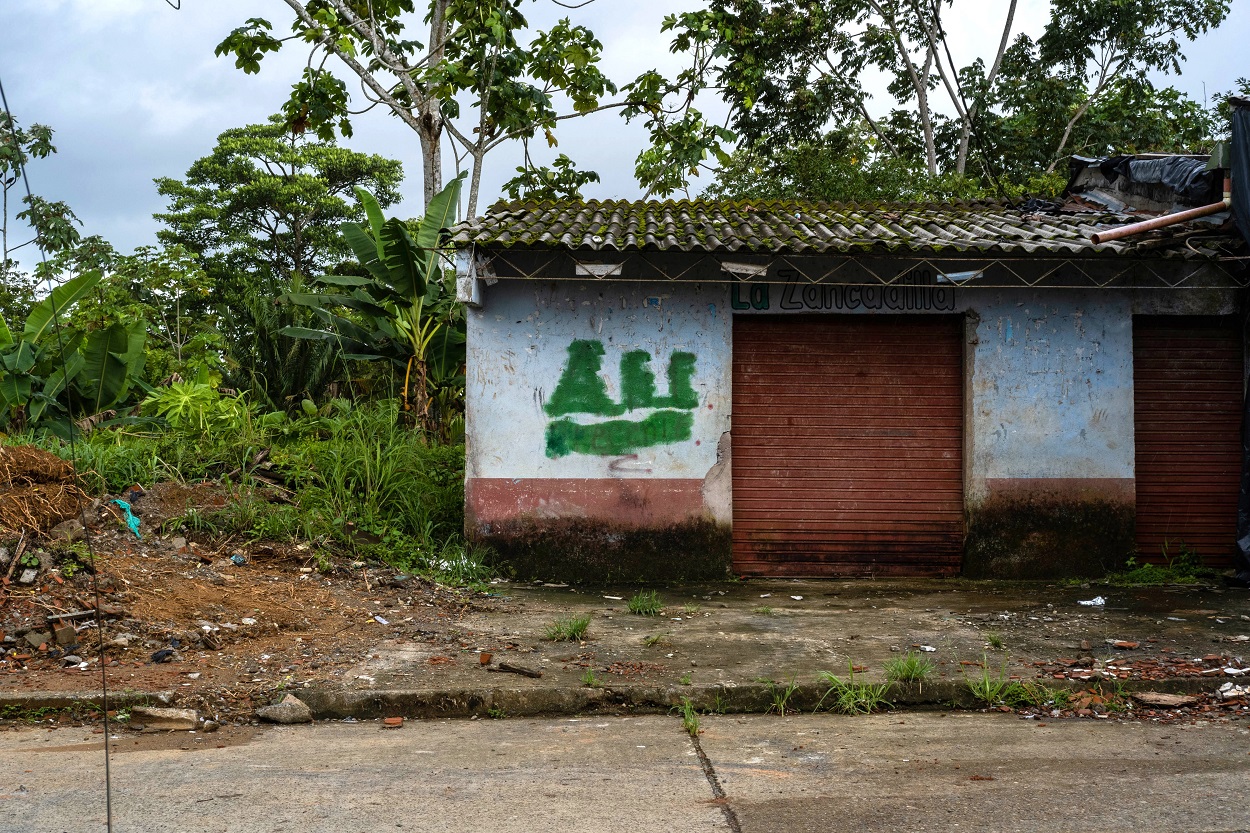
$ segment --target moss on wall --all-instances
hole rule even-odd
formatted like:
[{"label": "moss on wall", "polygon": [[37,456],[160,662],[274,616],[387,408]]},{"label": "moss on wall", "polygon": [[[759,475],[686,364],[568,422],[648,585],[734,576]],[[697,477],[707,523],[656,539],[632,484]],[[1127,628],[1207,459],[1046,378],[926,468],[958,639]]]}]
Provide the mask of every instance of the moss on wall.
[{"label": "moss on wall", "polygon": [[1094,499],[1042,499],[1013,497],[991,499],[970,511],[963,569],[964,576],[971,578],[1036,579],[1100,576],[1122,568],[1134,551],[1135,514],[1133,505],[1122,502]]},{"label": "moss on wall", "polygon": [[497,567],[522,579],[538,579],[593,584],[620,582],[665,582],[727,579],[731,561],[731,534],[729,528],[709,520],[694,520],[648,529],[624,526],[596,520],[561,518],[520,518],[506,522],[487,525],[477,531],[476,540],[494,547],[497,554]]}]

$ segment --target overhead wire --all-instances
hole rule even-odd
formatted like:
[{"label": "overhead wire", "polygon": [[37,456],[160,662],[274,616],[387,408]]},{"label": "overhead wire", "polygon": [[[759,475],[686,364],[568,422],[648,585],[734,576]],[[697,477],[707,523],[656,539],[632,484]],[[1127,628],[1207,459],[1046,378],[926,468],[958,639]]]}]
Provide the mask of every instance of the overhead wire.
[{"label": "overhead wire", "polygon": [[[88,523],[83,522],[84,541],[87,549],[95,603],[95,619],[101,680],[104,748],[106,827],[108,833],[113,831],[111,783],[109,700],[102,608],[97,564],[92,533]],[[63,376],[68,377],[64,335],[61,313],[56,304],[55,289],[43,244],[36,235],[36,245],[39,251],[52,310],[54,327]],[[33,203],[33,194],[31,190],[14,118],[2,82],[0,78],[0,103],[6,118],[8,131],[14,146],[14,157],[26,194],[28,204]],[[75,480],[78,476],[77,427],[71,419],[68,430],[71,458],[71,464]],[[75,514],[82,520],[83,505],[79,505]]]}]

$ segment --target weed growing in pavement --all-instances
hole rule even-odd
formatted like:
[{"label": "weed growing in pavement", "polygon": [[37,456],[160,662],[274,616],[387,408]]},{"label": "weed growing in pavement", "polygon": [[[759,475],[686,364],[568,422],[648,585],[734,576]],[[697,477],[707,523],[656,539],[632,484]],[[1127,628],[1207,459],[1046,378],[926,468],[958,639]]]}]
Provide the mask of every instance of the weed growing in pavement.
[{"label": "weed growing in pavement", "polygon": [[996,650],[1003,650],[1005,645],[1001,635],[995,631],[990,631],[985,634],[987,643],[990,647]]},{"label": "weed growing in pavement", "polygon": [[544,638],[549,641],[581,641],[585,636],[591,619],[589,615],[561,618],[548,626],[545,631]]},{"label": "weed growing in pavement", "polygon": [[793,712],[798,710],[789,707],[789,701],[799,687],[793,676],[788,683],[783,686],[778,684],[774,681],[769,680],[766,684],[772,702],[765,713],[776,712],[779,716],[784,717],[788,710]]},{"label": "weed growing in pavement", "polygon": [[1054,692],[1041,685],[1010,679],[1007,673],[1005,658],[997,673],[991,674],[987,657],[983,655],[979,676],[966,677],[966,684],[974,697],[989,707],[1004,706],[1015,708],[1032,705],[1036,706],[1044,704],[1053,698]]},{"label": "weed growing in pavement", "polygon": [[688,603],[683,605],[683,615],[692,616],[698,614],[702,609],[700,605],[695,603]]},{"label": "weed growing in pavement", "polygon": [[1196,584],[1216,577],[1216,573],[1205,567],[1199,554],[1182,541],[1175,542],[1165,541],[1161,548],[1161,554],[1167,566],[1148,563],[1140,563],[1134,558],[1129,559],[1123,572],[1109,574],[1106,581],[1113,586],[1153,586],[1173,584]]},{"label": "weed growing in pavement", "polygon": [[845,680],[827,671],[819,674],[819,679],[828,686],[817,705],[817,711],[831,698],[829,709],[844,714],[869,714],[881,708],[892,705],[885,699],[890,687],[890,683],[873,684],[856,681],[854,663],[849,662],[849,676]]},{"label": "weed growing in pavement", "polygon": [[684,686],[688,686],[692,684],[692,672],[686,672],[680,677],[679,684]]},{"label": "weed growing in pavement", "polygon": [[766,616],[773,616],[775,612],[774,608],[764,605],[754,607],[753,611],[754,613]]},{"label": "weed growing in pavement", "polygon": [[649,647],[666,646],[670,644],[669,638],[670,634],[666,632],[645,636],[642,641],[645,647]]},{"label": "weed growing in pavement", "polygon": [[1006,676],[1006,661],[1004,660],[1003,667],[997,675],[991,675],[987,656],[984,654],[979,676],[966,677],[966,683],[972,695],[978,700],[989,706],[994,706],[1000,704],[1004,693],[1007,689],[1011,682]]},{"label": "weed growing in pavement", "polygon": [[683,726],[684,730],[693,738],[699,734],[700,726],[699,715],[692,702],[689,697],[682,697],[680,704],[676,708],[681,714]]},{"label": "weed growing in pavement", "polygon": [[716,714],[725,714],[727,710],[727,705],[722,694],[717,693],[714,697],[711,711]]},{"label": "weed growing in pavement", "polygon": [[892,658],[884,665],[888,682],[913,682],[922,683],[928,679],[936,669],[933,662],[921,654],[909,651],[905,656]]},{"label": "weed growing in pavement", "polygon": [[506,712],[504,709],[496,707],[491,707],[487,709],[487,715],[490,719],[499,720],[505,719],[507,717]]},{"label": "weed growing in pavement", "polygon": [[629,599],[627,604],[629,612],[637,615],[654,616],[660,615],[663,610],[663,604],[657,591],[641,591]]},{"label": "weed growing in pavement", "polygon": [[603,683],[601,679],[597,677],[593,669],[587,669],[581,677],[581,681],[583,685],[592,688],[599,688],[603,687]]}]

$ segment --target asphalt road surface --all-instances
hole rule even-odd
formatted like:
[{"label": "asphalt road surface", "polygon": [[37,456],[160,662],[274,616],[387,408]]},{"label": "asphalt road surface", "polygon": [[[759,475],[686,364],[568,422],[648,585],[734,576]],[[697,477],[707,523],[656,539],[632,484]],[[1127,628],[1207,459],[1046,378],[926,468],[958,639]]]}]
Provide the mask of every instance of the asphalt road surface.
[{"label": "asphalt road surface", "polygon": [[[1242,831],[1250,829],[1250,722],[1174,725],[1106,720],[1022,720],[1012,714],[904,713],[866,717],[822,715],[703,717],[697,746],[674,717],[587,717],[575,719],[406,722],[400,730],[383,729],[377,722],[332,723],[240,733],[136,735],[119,732],[112,758],[113,830],[137,833],[456,831],[576,831],[744,831],[748,833],[821,831],[1134,831]],[[0,831],[105,832],[102,736],[88,728],[22,729],[0,733]]]}]

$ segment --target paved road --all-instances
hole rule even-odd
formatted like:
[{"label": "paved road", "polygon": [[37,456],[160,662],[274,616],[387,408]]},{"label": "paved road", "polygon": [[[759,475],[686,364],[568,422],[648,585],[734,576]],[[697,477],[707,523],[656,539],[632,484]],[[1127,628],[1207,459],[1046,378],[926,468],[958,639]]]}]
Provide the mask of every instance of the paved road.
[{"label": "paved road", "polygon": [[[444,831],[631,831],[788,831],[1134,831],[1233,831],[1250,829],[1250,732],[1247,721],[1179,726],[1103,721],[1023,721],[1012,715],[915,713],[855,718],[832,716],[704,717],[698,748],[682,731],[678,719],[654,716],[537,720],[409,722],[400,730],[382,730],[376,722],[265,729],[248,742],[216,748],[225,735],[122,736],[113,755],[114,830],[138,833]],[[100,737],[87,729],[26,729],[0,733],[0,832],[99,833],[104,830]],[[728,798],[716,800],[719,783]]]}]

